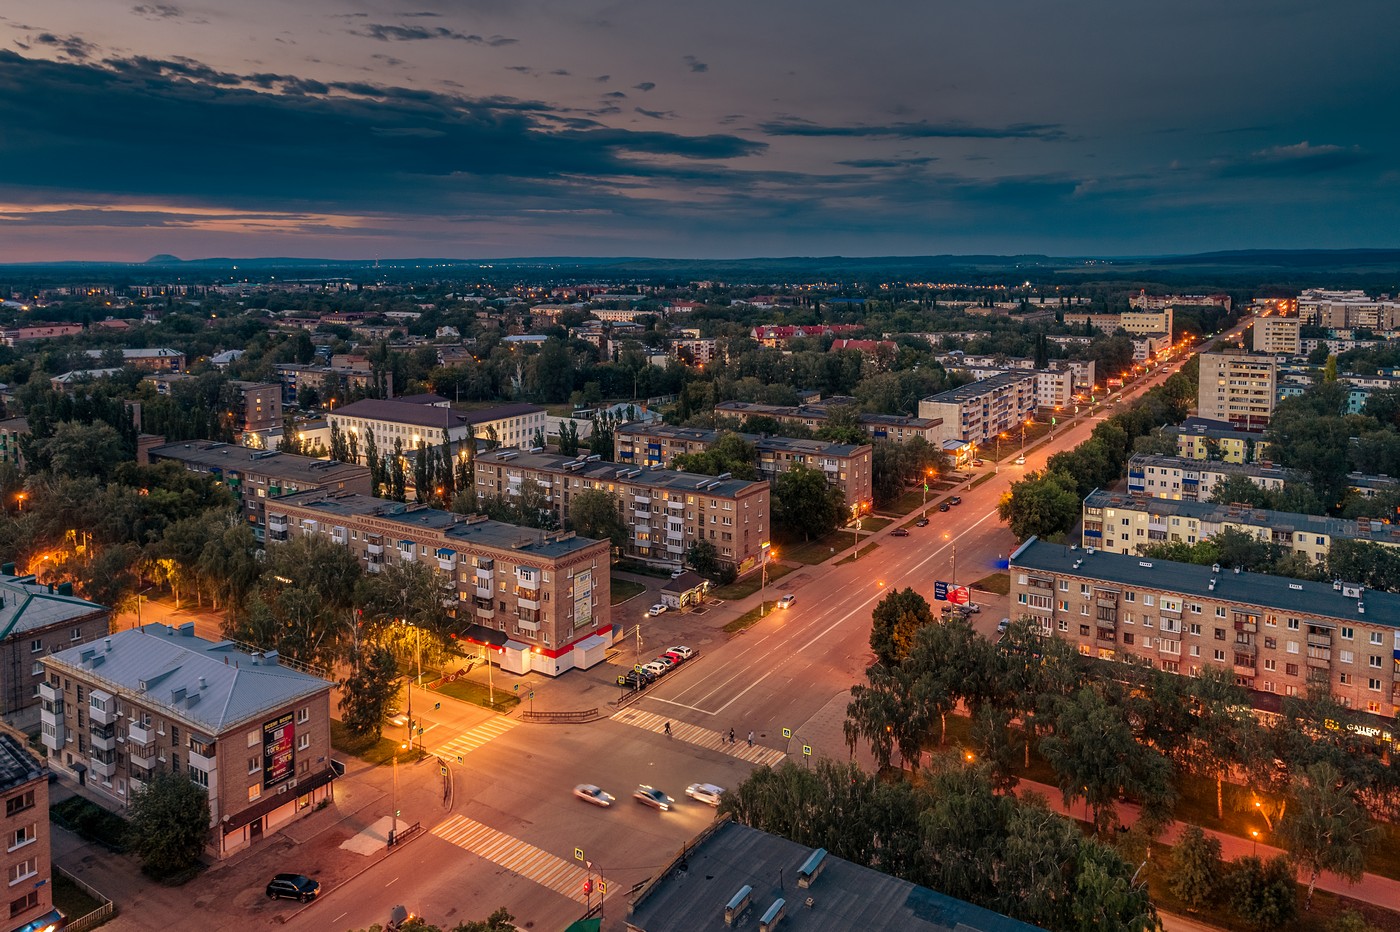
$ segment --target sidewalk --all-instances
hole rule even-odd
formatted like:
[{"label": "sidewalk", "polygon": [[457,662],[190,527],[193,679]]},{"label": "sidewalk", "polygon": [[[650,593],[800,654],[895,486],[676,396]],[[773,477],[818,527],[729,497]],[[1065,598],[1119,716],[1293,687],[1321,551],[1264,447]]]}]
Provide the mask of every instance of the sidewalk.
[{"label": "sidewalk", "polygon": [[[268,878],[279,872],[305,873],[323,883],[323,899],[359,873],[389,856],[381,830],[390,815],[394,776],[392,767],[374,767],[355,758],[348,758],[346,776],[334,781],[334,801],[323,809],[314,811],[242,852],[211,864],[199,877],[183,887],[164,887],[145,878],[135,855],[116,855],[54,825],[52,832],[53,861],[114,900],[119,914],[104,927],[117,932],[138,932],[154,928],[185,928],[192,910],[199,910],[202,932],[243,931],[250,922],[283,921],[300,906],[286,901],[268,901],[263,893]],[[436,760],[430,756],[419,762],[399,764],[397,802],[400,813],[400,831],[418,821],[425,833],[450,812]],[[77,794],[76,788],[65,781],[54,787],[53,802]],[[364,853],[344,847],[347,842]]]},{"label": "sidewalk", "polygon": [[[1400,881],[1367,872],[1358,883],[1352,883],[1334,874],[1324,872],[1319,878],[1316,888],[1392,910],[1400,911]],[[1256,855],[1264,860],[1286,852],[1279,848],[1205,828],[1206,834],[1221,840],[1222,858],[1227,862],[1246,855]],[[1077,805],[1073,811],[1063,803],[1063,798],[1059,788],[1022,779],[1012,791],[1017,795],[1034,792],[1045,796],[1052,810],[1077,820],[1085,820],[1089,817],[1083,807]],[[1164,844],[1175,845],[1188,824],[1174,820],[1157,840]],[[1136,824],[1141,807],[1121,802],[1117,807],[1120,820],[1126,826]],[[1300,869],[1298,883],[1307,884],[1309,877]]]}]

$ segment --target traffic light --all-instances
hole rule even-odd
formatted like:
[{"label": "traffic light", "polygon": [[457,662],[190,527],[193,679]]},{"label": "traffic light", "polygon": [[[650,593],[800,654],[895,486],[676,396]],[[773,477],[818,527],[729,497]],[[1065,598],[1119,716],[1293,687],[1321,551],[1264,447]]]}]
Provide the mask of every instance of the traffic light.
[{"label": "traffic light", "polygon": [[592,890],[592,882],[591,878],[583,880],[583,891],[585,895],[591,894]]}]

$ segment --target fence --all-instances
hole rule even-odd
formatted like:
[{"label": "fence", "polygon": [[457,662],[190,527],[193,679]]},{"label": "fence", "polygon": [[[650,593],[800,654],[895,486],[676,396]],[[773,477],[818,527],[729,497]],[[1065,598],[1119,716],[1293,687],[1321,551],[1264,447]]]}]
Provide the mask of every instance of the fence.
[{"label": "fence", "polygon": [[537,712],[527,711],[518,716],[522,721],[540,723],[585,723],[595,721],[602,717],[596,707],[592,709],[579,711],[543,711]]},{"label": "fence", "polygon": [[69,919],[65,926],[65,932],[86,932],[103,924],[115,915],[115,906],[109,898],[77,877],[54,864],[52,869],[81,889],[84,893],[103,904],[96,909],[81,917]]}]

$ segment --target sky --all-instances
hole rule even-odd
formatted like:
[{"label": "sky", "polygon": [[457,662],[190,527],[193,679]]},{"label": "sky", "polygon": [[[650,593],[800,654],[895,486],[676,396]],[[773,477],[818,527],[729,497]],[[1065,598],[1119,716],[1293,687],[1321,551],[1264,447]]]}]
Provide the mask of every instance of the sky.
[{"label": "sky", "polygon": [[973,253],[1127,256],[1244,248],[1400,247],[1400,75],[1393,49],[1400,22],[1396,0],[1178,0],[1148,3],[1119,0],[704,0],[680,4],[671,0],[255,0],[152,3],[115,0],[7,0],[0,8],[0,262],[275,256],[346,258],[581,256],[727,257]]}]

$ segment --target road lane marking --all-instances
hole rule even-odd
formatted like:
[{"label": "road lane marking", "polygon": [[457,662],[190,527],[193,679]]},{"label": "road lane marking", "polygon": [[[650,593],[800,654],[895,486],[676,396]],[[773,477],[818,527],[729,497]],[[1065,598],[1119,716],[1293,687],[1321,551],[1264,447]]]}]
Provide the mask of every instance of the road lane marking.
[{"label": "road lane marking", "polygon": [[447,741],[431,751],[439,757],[458,758],[483,746],[516,726],[517,722],[512,719],[498,717],[490,719],[474,728]]},{"label": "road lane marking", "polygon": [[[787,755],[778,750],[760,745],[750,746],[746,743],[730,742],[726,733],[683,722],[671,721],[671,733],[673,737],[707,749],[718,751],[757,765],[777,766]],[[630,706],[614,714],[612,720],[657,733],[663,733],[668,718]]]},{"label": "road lane marking", "polygon": [[493,863],[519,876],[573,900],[578,898],[584,881],[592,877],[595,882],[605,879],[591,871],[511,836],[460,815],[453,815],[432,829],[431,833],[447,842]]}]

